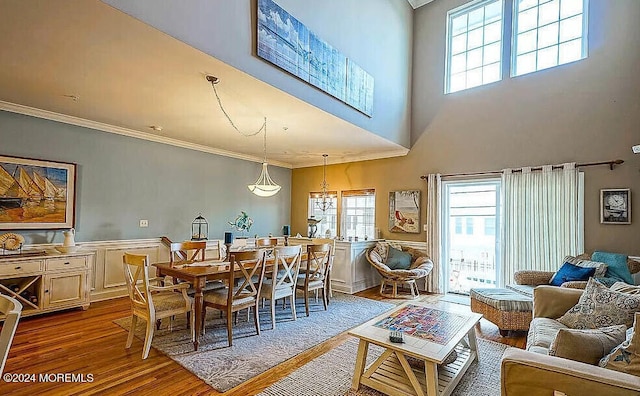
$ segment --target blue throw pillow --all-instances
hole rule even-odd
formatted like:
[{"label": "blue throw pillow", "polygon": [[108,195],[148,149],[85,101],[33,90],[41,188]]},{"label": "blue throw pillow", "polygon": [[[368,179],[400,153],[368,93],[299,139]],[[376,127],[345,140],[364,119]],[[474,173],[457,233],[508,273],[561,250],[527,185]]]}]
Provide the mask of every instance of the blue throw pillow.
[{"label": "blue throw pillow", "polygon": [[560,286],[564,283],[570,281],[586,281],[595,274],[596,268],[590,268],[580,267],[567,262],[565,262],[561,267],[554,275],[550,281],[549,284],[553,286]]},{"label": "blue throw pillow", "polygon": [[410,268],[412,260],[411,254],[402,251],[389,246],[387,255],[387,259],[385,263],[390,269],[394,269],[405,270]]},{"label": "blue throw pillow", "polygon": [[595,251],[591,256],[592,261],[604,262],[608,265],[605,277],[617,279],[633,286],[634,281],[627,265],[627,256],[623,254]]}]

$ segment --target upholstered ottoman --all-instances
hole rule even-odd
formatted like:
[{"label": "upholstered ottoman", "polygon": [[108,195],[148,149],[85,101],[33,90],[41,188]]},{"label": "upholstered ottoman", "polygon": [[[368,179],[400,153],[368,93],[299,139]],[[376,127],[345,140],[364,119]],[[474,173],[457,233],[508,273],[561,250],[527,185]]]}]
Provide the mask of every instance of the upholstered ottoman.
[{"label": "upholstered ottoman", "polygon": [[528,330],[532,318],[533,302],[532,298],[524,294],[509,289],[497,288],[485,288],[477,289],[473,288],[470,292],[472,312],[483,314],[484,318],[497,325],[502,336],[506,336],[509,330]]}]

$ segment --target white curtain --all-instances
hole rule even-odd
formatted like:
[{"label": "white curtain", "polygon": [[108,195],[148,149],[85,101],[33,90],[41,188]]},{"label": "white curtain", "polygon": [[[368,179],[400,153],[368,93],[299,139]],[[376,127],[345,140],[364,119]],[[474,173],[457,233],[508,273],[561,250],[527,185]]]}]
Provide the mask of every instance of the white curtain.
[{"label": "white curtain", "polygon": [[440,206],[441,190],[441,178],[440,174],[429,174],[427,180],[427,207],[426,209],[427,217],[426,221],[427,225],[427,230],[426,239],[427,251],[434,265],[432,272],[426,279],[425,284],[426,292],[439,293],[443,290],[441,276],[441,253],[440,249],[441,231],[441,210]]},{"label": "white curtain", "polygon": [[533,269],[549,271],[556,271],[562,263],[562,259],[567,255],[574,255],[580,253],[583,247],[582,232],[582,192],[580,188],[578,172],[574,163],[567,163],[560,169],[555,169],[550,165],[542,167],[542,171],[533,171],[529,168],[522,168],[522,172],[515,172],[511,169],[504,169],[502,176],[502,199],[503,217],[501,235],[502,246],[501,275],[500,284],[513,283],[513,275],[517,270]]}]

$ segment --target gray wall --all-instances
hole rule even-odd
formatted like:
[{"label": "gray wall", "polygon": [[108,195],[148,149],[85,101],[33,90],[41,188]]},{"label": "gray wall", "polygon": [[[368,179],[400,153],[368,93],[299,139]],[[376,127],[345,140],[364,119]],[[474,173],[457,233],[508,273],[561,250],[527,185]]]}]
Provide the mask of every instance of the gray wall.
[{"label": "gray wall", "polygon": [[[499,170],[506,167],[622,159],[626,162],[612,171],[603,166],[585,168],[585,247],[587,251],[599,249],[640,255],[640,154],[632,154],[631,145],[640,144],[640,48],[640,0],[590,0],[589,57],[581,61],[515,78],[505,76],[504,81],[444,96],[445,26],[447,11],[462,4],[466,0],[437,0],[416,10],[415,17],[412,118],[413,124],[411,151],[406,157],[329,166],[326,179],[335,189],[376,188],[377,204],[376,218],[385,238],[424,240],[425,234],[394,234],[387,232],[387,197],[390,190],[419,189],[423,191],[423,206],[426,202],[426,186],[419,176],[424,174]],[[632,225],[604,225],[599,223],[599,191],[604,188],[632,188]],[[303,228],[307,206],[300,200],[322,180],[322,169],[317,167],[293,170],[292,223],[294,232]]]},{"label": "gray wall", "polygon": [[[5,155],[77,163],[76,241],[90,241],[147,238],[166,236],[175,241],[190,239],[191,223],[200,212],[209,221],[209,239],[222,239],[224,231],[232,231],[227,221],[234,220],[242,209],[255,220],[249,235],[281,235],[282,225],[289,224],[291,170],[269,166],[271,177],[283,187],[275,197],[261,198],[250,193],[246,187],[258,177],[261,168],[260,164],[176,147],[17,114],[0,111],[0,155]],[[23,231],[28,243],[60,242],[63,238],[59,231]],[[149,219],[149,228],[139,228],[139,219]]]},{"label": "gray wall", "polygon": [[277,0],[278,4],[326,41],[353,60],[375,78],[375,89],[373,117],[368,117],[321,91],[255,56],[255,38],[256,0],[191,0],[184,2],[169,0],[102,0],[107,3],[176,38],[249,74],[345,120],[408,148],[410,141],[410,116],[412,31],[413,11],[406,0],[337,0],[311,1]]}]

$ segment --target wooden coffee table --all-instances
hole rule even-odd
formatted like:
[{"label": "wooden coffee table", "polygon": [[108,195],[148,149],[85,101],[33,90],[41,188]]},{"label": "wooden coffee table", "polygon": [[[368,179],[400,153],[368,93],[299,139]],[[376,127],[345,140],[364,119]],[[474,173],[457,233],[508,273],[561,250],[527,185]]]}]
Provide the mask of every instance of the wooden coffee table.
[{"label": "wooden coffee table", "polygon": [[[357,390],[361,383],[389,395],[447,396],[451,393],[472,362],[478,359],[475,326],[481,318],[481,314],[455,312],[423,302],[407,302],[349,331],[350,334],[360,339],[352,385],[352,389]],[[373,364],[365,368],[369,343],[384,347],[385,351]],[[390,330],[401,330],[404,335],[404,344],[393,343],[389,340]],[[438,366],[455,350],[458,358],[450,364]],[[424,368],[408,362],[406,357],[412,357],[424,363]]]}]

